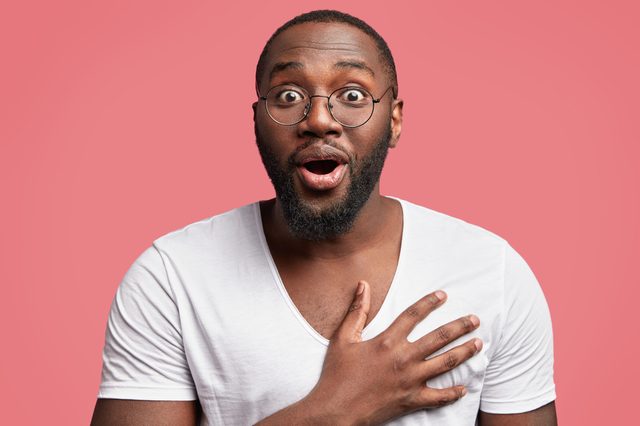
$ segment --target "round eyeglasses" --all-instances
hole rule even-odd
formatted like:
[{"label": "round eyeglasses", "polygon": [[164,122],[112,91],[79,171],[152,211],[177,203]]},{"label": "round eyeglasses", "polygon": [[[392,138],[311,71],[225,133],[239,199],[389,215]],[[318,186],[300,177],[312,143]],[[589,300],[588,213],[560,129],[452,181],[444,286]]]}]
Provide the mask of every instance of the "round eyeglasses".
[{"label": "round eyeglasses", "polygon": [[333,119],[344,127],[353,128],[364,125],[373,115],[375,105],[380,101],[393,86],[389,86],[377,100],[366,90],[357,86],[349,86],[340,88],[332,92],[329,96],[317,95],[310,95],[304,88],[290,84],[283,84],[271,88],[264,97],[259,95],[259,100],[264,100],[266,112],[272,120],[279,124],[288,126],[300,123],[308,116],[312,106],[312,99],[316,97],[328,99],[328,109]]}]

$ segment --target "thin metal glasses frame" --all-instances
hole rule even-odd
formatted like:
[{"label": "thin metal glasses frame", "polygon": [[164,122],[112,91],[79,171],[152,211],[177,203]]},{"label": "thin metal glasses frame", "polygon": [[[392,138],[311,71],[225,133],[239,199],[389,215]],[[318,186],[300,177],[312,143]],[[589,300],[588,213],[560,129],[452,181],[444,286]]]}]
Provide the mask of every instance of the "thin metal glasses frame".
[{"label": "thin metal glasses frame", "polygon": [[[298,124],[306,119],[312,107],[312,98],[326,98],[327,102],[328,110],[332,118],[342,126],[349,128],[354,128],[361,127],[369,121],[373,115],[375,109],[375,105],[380,102],[382,98],[386,95],[388,91],[394,87],[393,85],[389,86],[377,100],[368,90],[358,86],[347,86],[336,89],[329,95],[311,95],[302,87],[295,85],[287,85],[300,88],[308,97],[308,101],[305,106],[303,115],[299,120],[293,123],[283,123],[275,119],[271,114],[267,105],[267,97],[272,90],[283,85],[278,85],[269,89],[266,96],[261,96],[257,90],[258,98],[264,101],[265,109],[268,116],[275,122],[284,126],[292,126]],[[356,125],[349,125],[345,124],[336,118],[333,113],[332,108],[333,107],[329,101],[334,94],[349,88],[352,88],[366,92],[371,97],[372,103],[371,111],[369,116],[363,123]]]}]

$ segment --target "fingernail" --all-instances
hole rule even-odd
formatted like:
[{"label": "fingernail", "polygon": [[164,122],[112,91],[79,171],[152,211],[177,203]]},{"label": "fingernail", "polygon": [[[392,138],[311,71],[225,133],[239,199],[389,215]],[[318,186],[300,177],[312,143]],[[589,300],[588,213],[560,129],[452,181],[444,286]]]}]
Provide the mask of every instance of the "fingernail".
[{"label": "fingernail", "polygon": [[361,281],[359,282],[358,283],[356,295],[359,295],[363,293],[364,289],[364,283]]},{"label": "fingernail", "polygon": [[480,322],[478,317],[472,314],[468,316],[468,317],[470,321],[474,326],[478,326]]},{"label": "fingernail", "polygon": [[439,290],[435,292],[435,296],[441,301],[445,299],[446,297],[446,293],[440,290]]},{"label": "fingernail", "polygon": [[463,396],[467,395],[467,389],[465,388],[463,388],[461,392],[462,397],[465,397]]},{"label": "fingernail", "polygon": [[476,338],[473,343],[476,348],[477,353],[478,352],[482,349],[483,345],[482,341],[480,339]]}]

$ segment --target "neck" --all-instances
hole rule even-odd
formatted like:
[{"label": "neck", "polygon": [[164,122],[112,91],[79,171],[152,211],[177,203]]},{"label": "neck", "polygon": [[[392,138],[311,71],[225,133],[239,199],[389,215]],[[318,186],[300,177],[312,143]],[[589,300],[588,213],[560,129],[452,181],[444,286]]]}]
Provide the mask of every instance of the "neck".
[{"label": "neck", "polygon": [[317,241],[312,241],[296,237],[290,232],[282,211],[282,207],[277,199],[272,199],[261,203],[262,220],[266,238],[272,251],[277,251],[283,255],[298,257],[330,260],[343,258],[379,244],[393,232],[402,228],[397,226],[402,223],[401,207],[397,201],[381,196],[377,185],[367,201],[360,211],[351,230],[345,234]]}]

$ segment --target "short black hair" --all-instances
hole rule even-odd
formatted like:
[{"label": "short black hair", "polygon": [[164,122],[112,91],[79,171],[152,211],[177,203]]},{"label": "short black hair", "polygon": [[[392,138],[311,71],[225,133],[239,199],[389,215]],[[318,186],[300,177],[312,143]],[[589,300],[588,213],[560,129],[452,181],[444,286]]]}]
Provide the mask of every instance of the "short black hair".
[{"label": "short black hair", "polygon": [[286,22],[275,31],[268,40],[263,49],[259,58],[256,69],[256,87],[259,86],[260,79],[263,74],[269,50],[275,38],[284,31],[294,26],[301,24],[310,22],[317,23],[344,23],[358,28],[373,39],[377,47],[384,66],[393,86],[393,97],[397,97],[398,89],[397,74],[394,60],[391,52],[386,42],[379,33],[368,24],[362,20],[349,14],[334,10],[315,10],[297,16]]}]

